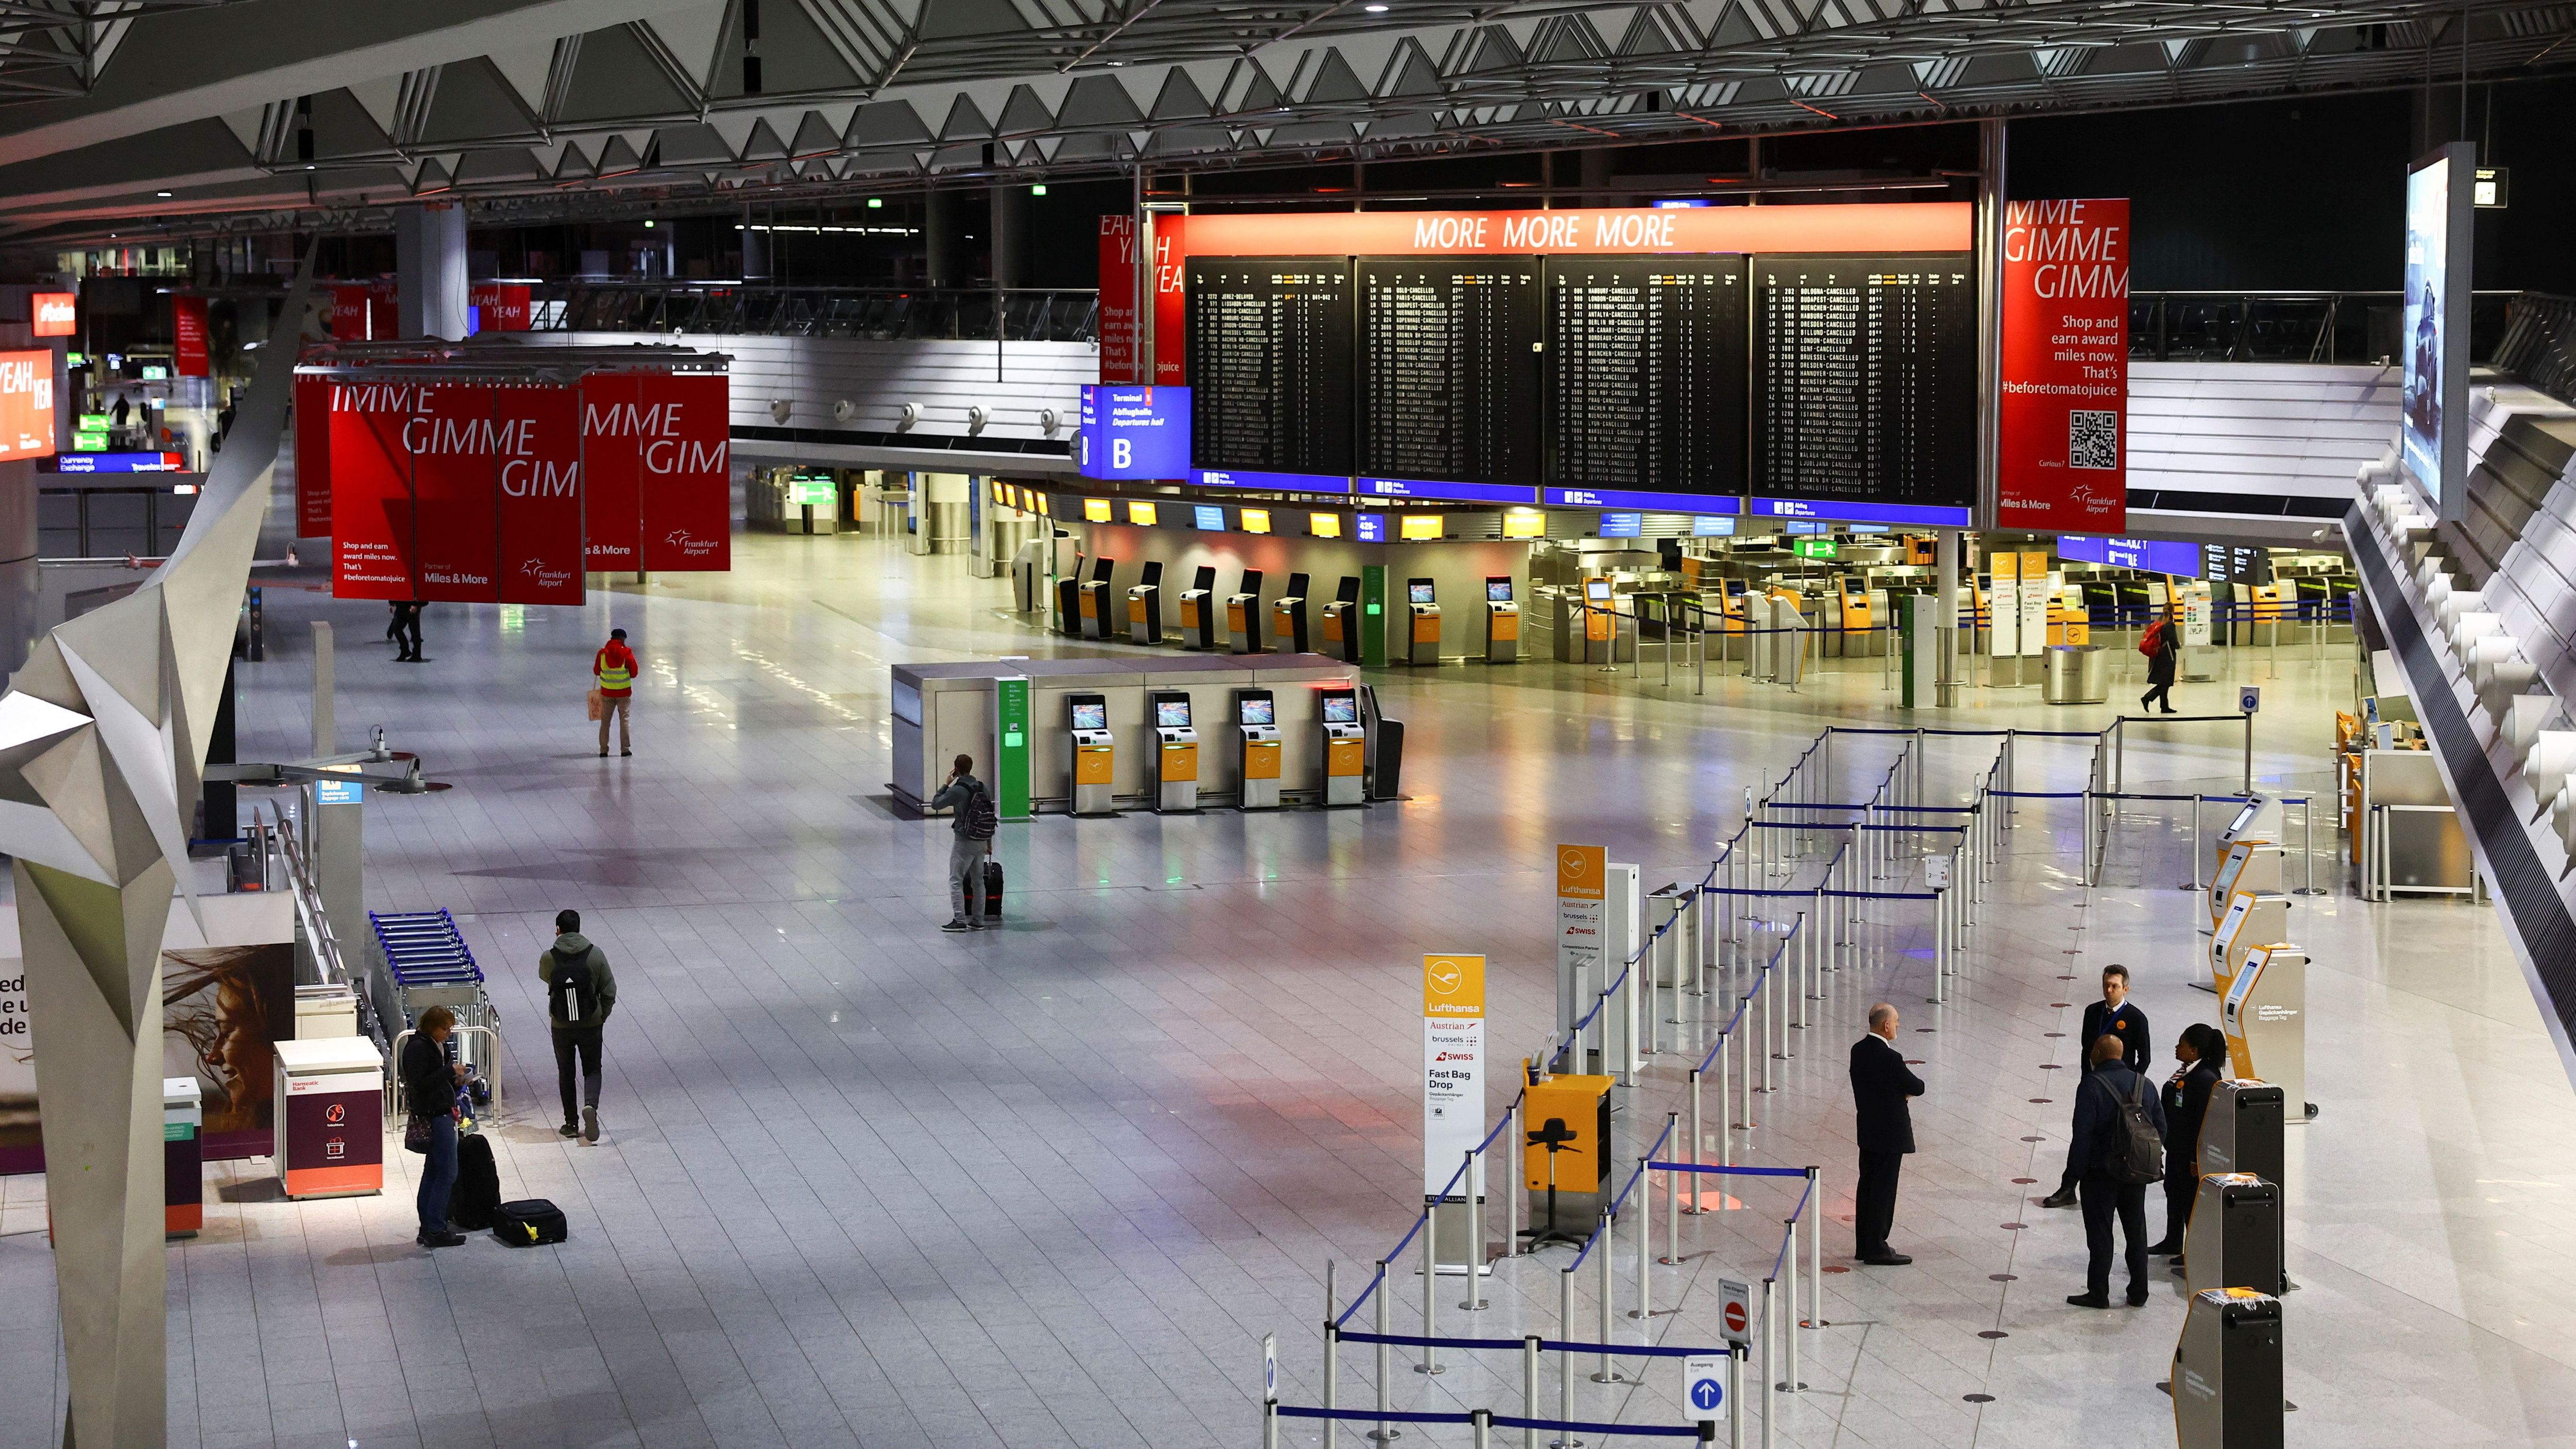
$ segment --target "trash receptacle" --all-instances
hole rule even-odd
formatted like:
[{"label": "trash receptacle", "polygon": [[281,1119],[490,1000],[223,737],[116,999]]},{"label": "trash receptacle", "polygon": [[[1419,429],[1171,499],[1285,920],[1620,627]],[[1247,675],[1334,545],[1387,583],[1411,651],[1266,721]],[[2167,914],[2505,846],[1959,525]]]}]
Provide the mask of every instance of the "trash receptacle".
[{"label": "trash receptacle", "polygon": [[2107,697],[2107,658],[2102,646],[2088,645],[2052,645],[2046,649],[2043,683],[2043,701],[2053,705],[2102,703]]}]

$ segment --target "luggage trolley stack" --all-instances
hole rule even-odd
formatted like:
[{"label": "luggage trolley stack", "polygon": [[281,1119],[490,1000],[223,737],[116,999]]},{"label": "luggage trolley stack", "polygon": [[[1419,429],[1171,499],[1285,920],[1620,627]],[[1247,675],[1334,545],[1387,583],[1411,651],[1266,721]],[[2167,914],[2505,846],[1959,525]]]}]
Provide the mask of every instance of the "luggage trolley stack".
[{"label": "luggage trolley stack", "polygon": [[402,1029],[393,1042],[389,1072],[398,1073],[402,1047],[417,1026],[420,1013],[433,1006],[446,1006],[457,1018],[449,1046],[452,1060],[468,1064],[498,1097],[498,1014],[485,990],[484,976],[446,909],[420,912],[368,913],[395,987],[402,1015]]}]

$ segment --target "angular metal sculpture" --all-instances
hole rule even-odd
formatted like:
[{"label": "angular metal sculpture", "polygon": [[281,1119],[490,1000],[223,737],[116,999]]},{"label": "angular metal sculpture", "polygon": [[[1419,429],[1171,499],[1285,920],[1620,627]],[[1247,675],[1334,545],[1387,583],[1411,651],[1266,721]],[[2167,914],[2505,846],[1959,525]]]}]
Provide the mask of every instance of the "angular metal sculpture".
[{"label": "angular metal sculpture", "polygon": [[186,806],[196,798],[286,414],[299,339],[313,319],[310,250],[180,544],[133,594],[51,630],[0,698],[0,849],[12,857],[29,1007],[41,1041],[35,1061],[70,1399],[62,1443],[90,1449],[158,1449],[166,1440],[167,1335],[160,1090],[163,1025],[160,951],[175,882],[185,890]]}]

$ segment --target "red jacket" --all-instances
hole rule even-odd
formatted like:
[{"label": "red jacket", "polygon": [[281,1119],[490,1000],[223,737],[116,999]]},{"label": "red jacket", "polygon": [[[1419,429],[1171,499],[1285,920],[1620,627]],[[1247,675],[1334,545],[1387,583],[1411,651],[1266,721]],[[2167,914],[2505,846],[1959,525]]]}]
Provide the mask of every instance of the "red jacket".
[{"label": "red jacket", "polygon": [[[639,671],[637,659],[623,641],[611,640],[594,657],[594,675],[603,697],[622,698],[631,696],[631,681]],[[622,670],[627,683],[612,687],[608,673],[612,668]]]}]

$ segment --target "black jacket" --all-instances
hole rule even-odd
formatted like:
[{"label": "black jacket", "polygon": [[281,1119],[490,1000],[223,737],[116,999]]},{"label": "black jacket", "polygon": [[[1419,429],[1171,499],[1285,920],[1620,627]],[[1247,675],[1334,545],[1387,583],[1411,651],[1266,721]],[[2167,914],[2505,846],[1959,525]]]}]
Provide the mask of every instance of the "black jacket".
[{"label": "black jacket", "polygon": [[2161,1092],[2161,1104],[2167,1123],[2167,1179],[2189,1181],[2197,1176],[2197,1147],[2212,1091],[2220,1075],[2219,1063],[2205,1059],[2192,1063],[2177,1081],[2169,1081]]},{"label": "black jacket", "polygon": [[[2081,1081],[2076,1096],[2073,1131],[2068,1158],[2068,1170],[2079,1174],[2105,1168],[2115,1157],[2120,1144],[2121,1110],[2134,1086],[2142,1085],[2141,1077],[2123,1064],[2109,1062]],[[2150,1120],[2162,1134],[2168,1125],[2157,1093],[2152,1090],[2140,1090],[2140,1102]]]},{"label": "black jacket", "polygon": [[2125,1001],[2116,1013],[2107,1012],[2105,1003],[2098,1000],[2087,1006],[2082,1021],[2079,1050],[2084,1072],[2091,1073],[2091,1043],[2105,1033],[2119,1035],[2124,1045],[2122,1061],[2130,1070],[2143,1073],[2152,1061],[2150,1029],[2146,1016],[2133,1001]]},{"label": "black jacket", "polygon": [[1866,1035],[1851,1048],[1849,1073],[1855,1102],[1858,1149],[1865,1153],[1912,1153],[1917,1149],[1911,1128],[1909,1098],[1922,1095],[1926,1086],[1908,1067],[1897,1048],[1874,1032]]},{"label": "black jacket", "polygon": [[414,1032],[405,1042],[399,1062],[404,1108],[409,1115],[435,1117],[449,1115],[455,1107],[455,1079],[442,1044],[423,1032]]},{"label": "black jacket", "polygon": [[2168,619],[2159,637],[2158,648],[2148,657],[2148,678],[2150,685],[2169,685],[2175,682],[2177,666],[2179,619]]}]

